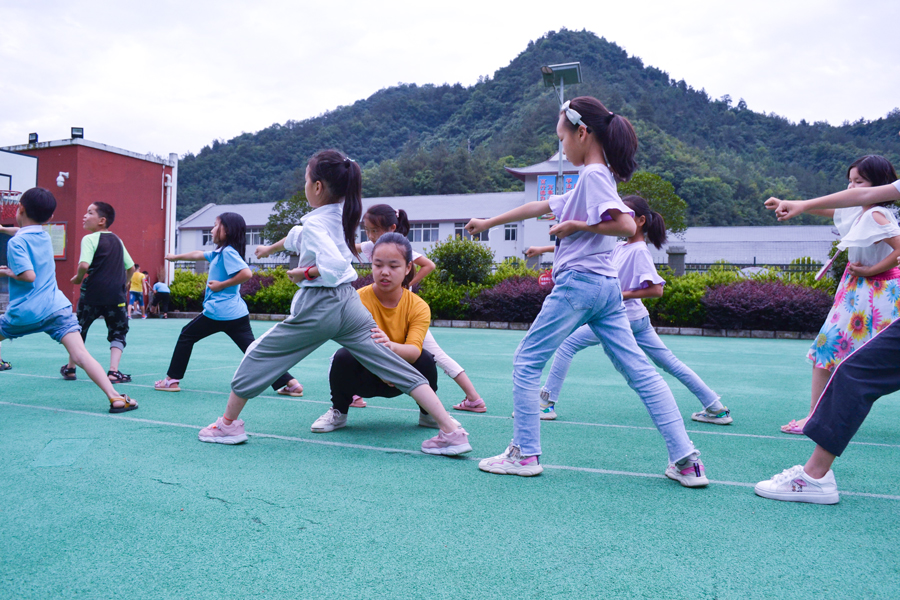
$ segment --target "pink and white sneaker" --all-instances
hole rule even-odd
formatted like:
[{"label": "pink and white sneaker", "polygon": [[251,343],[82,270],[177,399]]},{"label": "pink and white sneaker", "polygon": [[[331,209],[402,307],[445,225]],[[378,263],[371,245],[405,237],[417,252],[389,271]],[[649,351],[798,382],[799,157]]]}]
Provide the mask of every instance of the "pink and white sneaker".
[{"label": "pink and white sneaker", "polygon": [[440,430],[438,435],[427,440],[422,443],[421,448],[422,452],[429,454],[436,455],[454,456],[470,452],[472,448],[468,441],[468,434],[464,428],[460,427],[453,432],[447,434]]},{"label": "pink and white sneaker", "polygon": [[543,472],[543,467],[540,465],[538,456],[523,456],[519,447],[511,443],[507,449],[503,454],[493,457],[484,459],[479,462],[479,468],[483,471],[495,474],[508,474],[528,477],[538,475]]},{"label": "pink and white sneaker", "polygon": [[200,441],[212,443],[231,444],[229,445],[239,444],[247,441],[248,437],[245,432],[243,420],[234,420],[231,425],[226,425],[222,417],[219,417],[216,422],[200,430],[198,437]]},{"label": "pink and white sneaker", "polygon": [[703,487],[708,485],[709,481],[705,474],[705,468],[703,464],[699,459],[699,452],[695,452],[689,456],[676,463],[670,463],[667,468],[665,474],[669,478],[674,480],[686,487]]}]

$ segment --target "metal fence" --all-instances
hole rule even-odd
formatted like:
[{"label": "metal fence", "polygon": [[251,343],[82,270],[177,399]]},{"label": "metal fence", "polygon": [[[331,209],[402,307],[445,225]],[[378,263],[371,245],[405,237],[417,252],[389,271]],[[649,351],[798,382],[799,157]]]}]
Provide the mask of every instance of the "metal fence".
[{"label": "metal fence", "polygon": [[[725,263],[717,262],[719,263],[685,263],[685,272],[692,272],[705,273],[715,268],[741,270],[750,268],[760,270],[773,269],[783,273],[815,273],[822,267],[822,263],[781,264]],[[665,268],[669,267],[668,263],[662,262],[655,265],[657,269]]]}]

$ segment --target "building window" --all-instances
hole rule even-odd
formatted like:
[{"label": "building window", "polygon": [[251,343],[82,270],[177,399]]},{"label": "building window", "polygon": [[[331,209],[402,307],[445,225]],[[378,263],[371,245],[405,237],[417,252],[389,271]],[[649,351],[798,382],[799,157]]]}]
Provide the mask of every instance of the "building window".
[{"label": "building window", "polygon": [[365,226],[361,224],[359,230],[359,243],[363,243],[369,240],[365,231]]},{"label": "building window", "polygon": [[504,231],[505,237],[505,241],[516,241],[517,237],[517,224],[506,224]]},{"label": "building window", "polygon": [[550,237],[550,241],[555,243],[557,239],[555,235],[551,234]]},{"label": "building window", "polygon": [[410,225],[410,230],[407,236],[410,242],[435,242],[439,240],[439,223],[415,223]]},{"label": "building window", "polygon": [[262,228],[247,228],[246,231],[246,245],[251,246],[257,246],[263,243],[262,236]]},{"label": "building window", "polygon": [[202,246],[209,246],[213,245],[213,238],[211,230],[202,230]]},{"label": "building window", "polygon": [[455,223],[454,226],[455,231],[455,235],[463,239],[470,239],[476,241],[488,241],[488,236],[489,230],[480,233],[473,236],[468,233],[465,229],[466,223]]}]

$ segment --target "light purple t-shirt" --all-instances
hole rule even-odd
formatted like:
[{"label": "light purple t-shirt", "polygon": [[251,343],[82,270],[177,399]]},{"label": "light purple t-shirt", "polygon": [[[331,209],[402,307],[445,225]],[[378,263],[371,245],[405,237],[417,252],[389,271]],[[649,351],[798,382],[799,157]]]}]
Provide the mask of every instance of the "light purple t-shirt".
[{"label": "light purple t-shirt", "polygon": [[[665,280],[658,275],[650,252],[645,242],[619,242],[615,247],[612,253],[612,259],[617,269],[622,291],[628,291],[644,289],[654,284],[665,284]],[[643,318],[649,314],[640,299],[630,299],[624,301],[628,321],[635,321]]]},{"label": "light purple t-shirt", "polygon": [[[633,215],[633,211],[626,206],[619,197],[614,177],[605,165],[592,164],[584,167],[574,188],[566,194],[549,198],[550,209],[559,221],[576,220],[592,225],[613,219],[607,212],[612,209]],[[616,237],[583,232],[579,232],[559,240],[555,251],[553,273],[554,281],[558,274],[566,270],[604,275],[610,277],[617,277],[617,271],[611,260],[611,253],[616,244]]]}]

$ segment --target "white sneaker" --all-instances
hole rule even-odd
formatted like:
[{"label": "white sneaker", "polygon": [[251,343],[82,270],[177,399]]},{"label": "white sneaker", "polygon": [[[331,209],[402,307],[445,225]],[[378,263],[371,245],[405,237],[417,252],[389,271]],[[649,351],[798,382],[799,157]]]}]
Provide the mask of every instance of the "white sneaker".
[{"label": "white sneaker", "polygon": [[540,465],[538,456],[523,456],[519,447],[511,443],[505,452],[498,456],[482,459],[479,463],[479,469],[483,471],[495,474],[506,474],[524,476],[526,477],[538,475],[543,471],[543,467]]},{"label": "white sneaker", "polygon": [[692,414],[692,420],[702,422],[724,425],[732,423],[733,419],[728,408],[723,406],[721,410],[717,410],[704,409],[703,411]]},{"label": "white sneaker", "polygon": [[329,432],[339,428],[345,427],[347,422],[347,415],[342,414],[337,409],[332,407],[323,415],[314,422],[311,427],[311,431],[316,433]]},{"label": "white sneaker", "polygon": [[686,487],[703,487],[709,484],[709,480],[705,475],[705,468],[703,464],[699,459],[699,452],[694,452],[688,457],[676,463],[670,463],[667,468],[665,474],[669,478],[674,480]]},{"label": "white sneaker", "polygon": [[758,483],[754,490],[756,494],[762,497],[777,500],[793,502],[802,502],[820,504],[835,504],[839,502],[839,496],[833,471],[829,470],[823,478],[815,479],[806,474],[802,465],[797,465],[769,479]]}]

